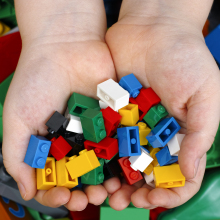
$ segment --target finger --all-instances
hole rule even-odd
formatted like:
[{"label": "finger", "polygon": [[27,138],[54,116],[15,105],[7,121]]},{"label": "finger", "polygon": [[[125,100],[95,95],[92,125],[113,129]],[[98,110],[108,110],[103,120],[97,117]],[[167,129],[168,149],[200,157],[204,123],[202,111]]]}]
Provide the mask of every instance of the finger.
[{"label": "finger", "polygon": [[108,193],[108,194],[112,194],[114,193],[121,188],[121,182],[119,178],[115,177],[111,178],[103,183],[103,185]]},{"label": "finger", "polygon": [[71,192],[71,197],[70,199],[65,205],[66,208],[71,211],[81,211],[85,209],[87,207],[88,203],[88,199],[86,195],[83,191],[79,190],[76,190]]},{"label": "finger", "polygon": [[39,190],[34,198],[40,203],[45,206],[50,206],[48,207],[56,208],[67,203],[70,199],[71,194],[69,190],[70,189],[68,189],[64,187],[55,187],[51,189],[46,191],[44,190]]},{"label": "finger", "polygon": [[89,203],[96,205],[100,205],[104,202],[107,197],[107,192],[104,187],[105,186],[99,185],[90,185],[85,187],[84,191],[86,194],[88,198]]}]

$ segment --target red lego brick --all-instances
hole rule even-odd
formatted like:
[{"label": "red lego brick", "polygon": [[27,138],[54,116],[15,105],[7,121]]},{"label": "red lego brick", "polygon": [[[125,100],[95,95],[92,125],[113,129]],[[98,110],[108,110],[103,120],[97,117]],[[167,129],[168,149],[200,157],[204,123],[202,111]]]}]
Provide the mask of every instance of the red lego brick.
[{"label": "red lego brick", "polygon": [[141,122],[143,118],[147,113],[147,111],[143,111],[145,110],[140,106],[138,104],[136,100],[132,97],[130,97],[129,100],[129,102],[133,104],[137,104],[138,105],[139,115],[139,119]]},{"label": "red lego brick", "polygon": [[160,213],[164,212],[165,211],[169,209],[167,209],[162,207],[158,207],[154,209],[151,209],[150,212],[150,220],[157,220]]},{"label": "red lego brick", "polygon": [[22,44],[20,34],[19,32],[14,32],[16,33],[9,34],[0,38],[0,83],[6,79],[9,75],[15,71],[20,55],[21,51]]},{"label": "red lego brick", "polygon": [[56,139],[55,137],[51,139],[51,143],[52,142],[50,149],[50,152],[57,161],[58,161],[67,155],[67,154],[72,148],[65,139],[61,136],[60,136]]},{"label": "red lego brick", "polygon": [[88,140],[85,141],[84,144],[85,149],[90,150],[92,150],[93,149],[97,157],[109,160],[119,152],[118,144],[118,140],[114,138],[106,137],[98,143],[93,142]]},{"label": "red lego brick", "polygon": [[106,131],[106,135],[108,136],[112,136],[115,133],[118,126],[121,120],[122,116],[120,115],[115,111],[112,108],[108,107],[105,109],[101,109],[101,111],[103,115],[104,122]]},{"label": "red lego brick", "polygon": [[99,220],[100,218],[100,206],[96,206],[92,204],[89,203],[86,208],[82,211],[70,211],[70,218],[74,220]]},{"label": "red lego brick", "polygon": [[131,162],[130,164],[129,157],[123,157],[119,159],[118,160],[120,166],[121,166],[123,173],[125,179],[129,185],[132,185],[142,179],[143,179],[142,175],[141,175],[140,171],[134,171],[130,166]]},{"label": "red lego brick", "polygon": [[150,108],[160,103],[161,100],[158,95],[154,92],[152,88],[149,88],[145,89],[141,89],[139,94],[136,98],[135,101],[137,102],[139,109],[140,109],[144,112],[148,112]]}]

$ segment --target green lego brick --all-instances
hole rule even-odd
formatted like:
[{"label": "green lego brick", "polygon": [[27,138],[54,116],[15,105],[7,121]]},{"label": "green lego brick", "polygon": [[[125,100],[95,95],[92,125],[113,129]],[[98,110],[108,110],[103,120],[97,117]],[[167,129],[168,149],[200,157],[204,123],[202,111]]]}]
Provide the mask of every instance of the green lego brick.
[{"label": "green lego brick", "polygon": [[164,107],[160,104],[157,105],[152,107],[143,118],[146,123],[148,124],[151,129],[153,129],[158,122],[162,119],[168,115],[168,113]]},{"label": "green lego brick", "polygon": [[3,1],[4,0],[0,1],[0,17],[1,21],[7,25],[12,28],[13,27],[17,26],[17,23],[15,13],[15,9],[13,5],[13,1],[9,0],[5,0]]},{"label": "green lego brick", "polygon": [[109,163],[112,159],[113,161],[113,158],[118,157],[119,154],[117,154],[110,159],[111,160],[104,159],[105,163]]},{"label": "green lego brick", "polygon": [[108,199],[101,205],[100,214],[100,220],[112,220],[112,219],[116,220],[120,220],[124,219],[128,220],[132,220],[136,219],[141,220],[149,220],[149,210],[145,209],[139,208],[134,207],[133,204],[131,204],[125,209],[121,211],[117,211],[111,208],[108,203]]},{"label": "green lego brick", "polygon": [[207,168],[212,168],[220,166],[220,152],[219,148],[220,144],[220,124],[217,132],[217,133],[215,137],[214,144],[213,142],[212,146],[207,153],[206,169]]},{"label": "green lego brick", "polygon": [[97,143],[99,142],[106,137],[106,132],[104,124],[104,120],[102,114],[102,112],[94,109],[86,109],[80,116],[80,118],[82,126],[84,138],[87,140],[93,141],[93,142]]},{"label": "green lego brick", "polygon": [[27,208],[27,209],[30,214],[34,220],[43,220],[41,217],[39,212],[35,210],[28,207]]},{"label": "green lego brick", "polygon": [[104,179],[103,169],[104,163],[104,159],[100,158],[99,161],[101,166],[100,166],[93,170],[87,173],[82,176],[81,177],[81,183],[85,184],[96,185],[103,183]]},{"label": "green lego brick", "polygon": [[2,0],[2,1],[7,3],[11,5],[13,8],[14,6],[14,0]]},{"label": "green lego brick", "polygon": [[73,93],[69,100],[68,101],[68,105],[69,113],[71,114],[79,117],[81,114],[85,112],[85,110],[89,108],[94,109],[99,111],[100,110],[99,101],[95,99],[76,93]]}]

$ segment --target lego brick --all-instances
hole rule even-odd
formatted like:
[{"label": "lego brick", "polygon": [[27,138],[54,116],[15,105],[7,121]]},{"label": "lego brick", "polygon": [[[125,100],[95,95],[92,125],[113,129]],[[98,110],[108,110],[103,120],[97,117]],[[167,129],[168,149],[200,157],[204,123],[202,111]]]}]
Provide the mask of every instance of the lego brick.
[{"label": "lego brick", "polygon": [[123,125],[128,126],[133,126],[138,122],[139,118],[139,116],[138,105],[134,104],[128,104],[128,105],[118,110],[119,114],[123,117],[122,118],[120,123]]},{"label": "lego brick", "polygon": [[[109,162],[116,157],[118,157],[118,154],[117,154],[113,156],[110,160],[104,159],[105,163],[108,163]],[[1,153],[0,155],[0,162],[1,160]]]},{"label": "lego brick", "polygon": [[120,157],[129,156],[137,156],[141,154],[140,145],[139,135],[139,131],[137,126],[133,126],[135,127],[130,127],[118,128],[117,130],[119,149],[119,155]]},{"label": "lego brick", "polygon": [[154,92],[152,88],[151,87],[146,89],[143,88],[141,89],[139,94],[136,98],[135,100],[137,103],[139,108],[140,108],[145,112],[149,111],[150,108],[160,103],[161,100],[158,95]]},{"label": "lego brick", "polygon": [[179,165],[180,164],[172,164],[172,165],[160,167],[154,167],[154,172],[153,170],[154,175],[154,179],[155,185],[158,189],[158,187],[163,188],[169,188],[180,187],[185,185],[185,178],[181,172]]},{"label": "lego brick", "polygon": [[219,42],[220,34],[220,25],[219,25],[205,38],[205,42],[208,48],[212,54],[218,64],[219,66],[220,64],[220,40]]},{"label": "lego brick", "polygon": [[158,124],[154,129],[153,128],[147,137],[146,137],[149,142],[154,148],[163,147],[169,142],[172,138],[180,129],[181,128],[173,117],[169,118],[166,118],[164,119],[160,122]]},{"label": "lego brick", "polygon": [[66,163],[66,167],[72,179],[74,179],[81,176],[90,171],[100,166],[100,164],[93,150],[87,151],[86,149],[80,152],[79,151],[79,156],[74,156],[69,158],[69,162]]},{"label": "lego brick", "polygon": [[106,109],[108,106],[106,103],[101,100],[99,100],[99,103],[100,109]]},{"label": "lego brick", "polygon": [[21,51],[21,45],[22,47],[20,33],[18,32],[1,37],[0,40],[0,83],[3,81],[11,74],[15,71],[20,55]]},{"label": "lego brick", "polygon": [[175,134],[173,138],[167,143],[168,148],[171,156],[178,156],[178,155],[182,141],[185,136],[185,134],[181,134],[177,133],[178,134]]},{"label": "lego brick", "polygon": [[[168,211],[168,209],[161,207],[156,207],[158,208],[152,209],[150,211],[150,219],[153,220],[157,220],[160,218],[158,218],[160,214],[166,211],[167,209]],[[172,208],[171,210],[173,210]]]},{"label": "lego brick", "polygon": [[78,178],[76,178],[72,179],[69,174],[66,168],[65,164],[69,161],[69,157],[63,157],[65,158],[60,159],[62,160],[56,161],[56,168],[57,182],[57,186],[63,186],[70,189],[78,185]]},{"label": "lego brick", "polygon": [[56,175],[55,163],[55,159],[51,157],[48,157],[46,161],[46,163],[44,169],[38,169],[36,170],[37,174],[37,189],[40,190],[48,190],[55,186],[56,186],[57,182]]},{"label": "lego brick", "polygon": [[98,84],[97,89],[97,96],[104,102],[114,110],[117,111],[121,108],[129,104],[129,93],[125,90],[117,83],[113,80],[112,79],[108,79],[102,83]]},{"label": "lego brick", "polygon": [[142,121],[144,116],[146,115],[147,111],[142,108],[142,106],[138,105],[138,104],[136,100],[134,98],[130,97],[129,100],[129,102],[133,104],[137,104],[138,106],[139,116],[139,121]]},{"label": "lego brick", "polygon": [[29,143],[25,157],[24,162],[28,164],[30,166],[34,168],[38,168],[43,169],[45,165],[48,154],[50,149],[51,143],[51,141],[49,141],[45,138],[41,136],[39,136],[31,135]]},{"label": "lego brick", "polygon": [[109,136],[115,135],[113,134],[115,133],[118,126],[121,120],[122,116],[120,115],[115,111],[112,108],[108,107],[105,109],[101,109],[101,110],[103,117],[106,131],[106,135]]},{"label": "lego brick", "polygon": [[77,93],[73,93],[69,100],[68,101],[68,105],[69,113],[72,115],[78,116],[79,117],[85,110],[89,108],[99,111],[100,109],[99,105],[99,101],[94,99]]},{"label": "lego brick", "polygon": [[120,82],[119,80],[119,85],[123,88],[129,92],[130,96],[131,97],[136,98],[140,92],[139,90],[143,87],[142,86],[141,84],[134,75],[133,73],[130,74],[125,76],[121,78]]},{"label": "lego brick", "polygon": [[136,171],[138,170],[142,172],[146,169],[153,160],[153,159],[149,154],[144,148],[141,148],[141,155],[137,156],[131,156],[129,159],[129,160],[131,163],[130,167],[134,170]]},{"label": "lego brick", "polygon": [[86,140],[84,143],[85,149],[90,150],[92,150],[93,149],[97,157],[109,160],[118,153],[118,140],[113,138],[107,137],[106,137],[98,143],[96,143]]},{"label": "lego brick", "polygon": [[143,179],[143,178],[140,172],[138,171],[134,171],[130,166],[131,163],[130,162],[128,158],[129,157],[123,157],[118,160],[118,161],[121,168],[123,172],[123,174],[125,179],[129,185],[132,185],[142,179]]},{"label": "lego brick", "polygon": [[5,1],[1,3],[0,12],[0,17],[1,21],[2,21],[6,24],[10,26],[16,26],[17,24],[15,13],[15,9],[13,5],[11,3],[10,5],[8,0],[3,0]]},{"label": "lego brick", "polygon": [[157,160],[161,167],[162,166],[168,165],[174,163],[178,161],[178,156],[171,156],[169,150],[167,146],[166,146],[157,153],[156,154]]},{"label": "lego brick", "polygon": [[103,169],[104,163],[104,159],[99,159],[100,166],[89,172],[81,176],[81,182],[84,184],[97,185],[103,183],[104,179]]},{"label": "lego brick", "polygon": [[86,140],[89,140],[97,143],[99,142],[106,137],[106,133],[104,124],[104,120],[102,114],[102,112],[92,109],[87,109],[80,115],[80,119],[82,124],[83,132],[83,134]]},{"label": "lego brick", "polygon": [[153,173],[153,171],[148,175],[144,173],[143,175],[145,180],[147,184],[153,188],[155,188],[154,178]]},{"label": "lego brick", "polygon": [[67,154],[67,156],[71,156],[70,157],[74,155],[77,155],[78,157],[80,150],[81,152],[84,148],[84,144],[85,140],[83,134],[73,134],[75,135],[65,138],[65,139],[70,145],[72,147],[71,151]]},{"label": "lego brick", "polygon": [[9,199],[0,196],[0,219],[3,220],[32,220],[32,218],[31,216],[25,207],[18,203],[9,200]]},{"label": "lego brick", "polygon": [[48,126],[48,130],[50,133],[57,132],[58,132],[58,131],[63,125],[66,120],[67,122],[67,120],[63,115],[56,111],[54,113],[46,123],[47,128]]},{"label": "lego brick", "polygon": [[50,152],[57,161],[58,159],[58,161],[67,155],[67,154],[72,148],[65,139],[61,136],[59,136],[56,140],[55,136],[53,139],[51,139],[52,144],[51,145]]},{"label": "lego brick", "polygon": [[68,115],[70,116],[70,120],[66,128],[67,131],[69,131],[81,134],[83,133],[82,126],[80,119],[81,118],[73,115]]},{"label": "lego brick", "polygon": [[165,108],[161,104],[157,104],[157,105],[152,107],[143,118],[144,121],[148,124],[151,129],[153,129],[156,125],[161,120],[167,116],[168,116],[168,113]]},{"label": "lego brick", "polygon": [[146,136],[150,133],[151,129],[148,127],[147,126],[144,122],[138,122],[138,124],[137,124],[139,129],[139,133],[140,143],[141,146],[149,144],[148,143],[148,139],[147,141]]},{"label": "lego brick", "polygon": [[0,21],[0,37],[7,33],[9,30],[10,32],[10,29],[7,25]]}]

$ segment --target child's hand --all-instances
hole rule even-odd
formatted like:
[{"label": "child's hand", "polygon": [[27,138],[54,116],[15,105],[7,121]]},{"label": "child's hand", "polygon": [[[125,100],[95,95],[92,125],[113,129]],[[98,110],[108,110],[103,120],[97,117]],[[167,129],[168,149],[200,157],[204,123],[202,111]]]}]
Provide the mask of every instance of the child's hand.
[{"label": "child's hand", "polygon": [[[83,209],[87,206],[88,202],[97,205],[101,204],[107,197],[107,193],[105,189],[102,185],[86,187],[85,192],[78,190],[71,192],[66,187],[56,187],[46,191],[37,191],[36,186],[35,170],[23,162],[31,134],[36,134],[44,136],[47,132],[45,124],[55,110],[61,112],[65,111],[67,101],[72,93],[75,92],[96,98],[96,89],[98,84],[110,78],[116,80],[115,71],[111,56],[107,46],[104,42],[104,35],[106,30],[103,3],[100,1],[94,1],[96,11],[92,6],[89,1],[81,5],[71,0],[69,4],[65,1],[63,6],[63,14],[46,12],[40,11],[40,17],[36,16],[37,22],[32,18],[30,24],[27,19],[22,19],[21,11],[19,7],[27,8],[26,15],[32,10],[36,10],[40,7],[46,6],[46,1],[31,3],[21,0],[17,6],[18,16],[23,43],[23,47],[19,63],[6,98],[4,108],[3,119],[4,127],[3,148],[4,164],[8,172],[17,182],[22,196],[26,201],[34,197],[42,204],[51,207],[57,207],[64,204],[69,209],[78,211]],[[55,4],[51,1],[51,7],[61,8],[61,2]],[[32,29],[29,25],[32,23],[37,25]],[[40,22],[38,17],[47,19]],[[36,4],[44,4],[40,6]]]},{"label": "child's hand", "polygon": [[[123,209],[132,201],[134,205],[138,207],[153,208],[157,206],[162,206],[168,208],[179,206],[191,198],[199,189],[203,178],[206,161],[206,153],[214,140],[215,135],[219,124],[220,102],[220,77],[219,70],[214,60],[206,46],[201,31],[206,18],[205,15],[199,22],[199,13],[203,14],[206,9],[202,10],[200,6],[190,5],[193,1],[190,1],[189,8],[184,5],[177,7],[175,6],[179,4],[186,4],[186,2],[175,2],[173,6],[169,8],[168,2],[164,5],[159,5],[158,1],[124,1],[122,7],[119,20],[107,33],[106,40],[111,52],[114,61],[118,79],[127,74],[134,73],[145,88],[151,86],[161,99],[163,104],[171,115],[175,117],[183,128],[182,130],[186,135],[182,143],[179,155],[179,162],[182,172],[186,178],[186,186],[179,188],[167,189],[157,188],[150,191],[143,181],[138,183],[134,186],[130,186],[125,183],[122,184],[122,188],[116,192],[111,187],[115,180],[109,180],[107,186],[105,182],[106,190],[112,195],[109,202],[112,207],[119,210]],[[181,7],[188,9],[187,13],[181,11]],[[186,16],[191,11],[192,18]],[[200,10],[197,14],[196,9]]]}]

